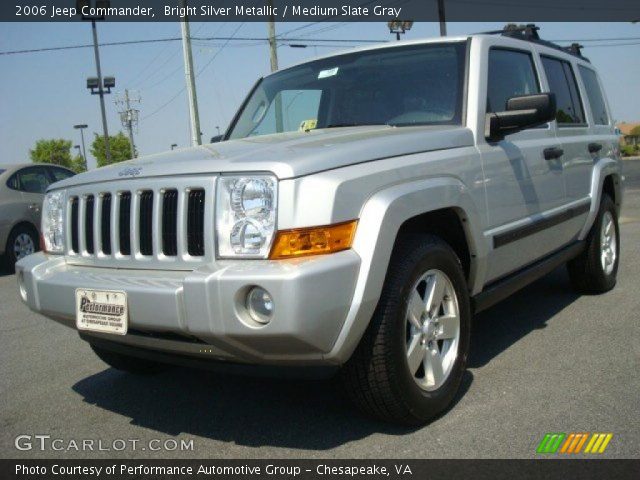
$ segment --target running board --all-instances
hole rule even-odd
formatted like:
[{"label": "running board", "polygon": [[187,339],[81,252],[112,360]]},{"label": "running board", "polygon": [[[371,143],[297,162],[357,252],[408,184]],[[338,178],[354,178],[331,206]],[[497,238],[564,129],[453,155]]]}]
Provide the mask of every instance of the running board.
[{"label": "running board", "polygon": [[474,313],[480,312],[496,304],[531,283],[549,273],[559,266],[576,257],[584,250],[585,246],[584,241],[578,241],[567,246],[549,256],[537,261],[521,270],[507,276],[488,285],[478,294],[472,298],[472,306]]}]

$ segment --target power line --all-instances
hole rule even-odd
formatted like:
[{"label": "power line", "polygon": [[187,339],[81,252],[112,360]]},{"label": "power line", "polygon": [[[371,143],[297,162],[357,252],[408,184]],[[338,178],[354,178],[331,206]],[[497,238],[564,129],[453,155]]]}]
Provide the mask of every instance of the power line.
[{"label": "power line", "polygon": [[[7,51],[0,51],[0,55],[10,55],[34,53],[50,51],[56,51],[89,48],[93,48],[93,44],[80,44],[78,45],[73,45],[54,47],[47,47],[30,49]],[[167,37],[169,38],[124,41],[99,43],[99,47],[144,44],[166,42],[180,41],[181,37]],[[265,37],[198,37],[192,36],[191,39],[197,41],[235,41],[239,42],[246,41],[256,41],[265,42],[269,40]],[[385,40],[370,39],[313,39],[314,42],[353,43],[380,43]],[[306,41],[309,39],[301,38],[287,38],[277,37],[280,42],[295,42]]]},{"label": "power line", "polygon": [[[143,80],[139,81],[139,79],[145,71],[161,57],[168,50],[170,46],[166,46],[160,50],[160,51],[150,62],[131,79],[128,83],[133,85],[138,84],[144,83],[148,79],[157,73],[160,69],[155,69],[150,75],[146,76]],[[170,60],[175,57],[175,55],[180,51],[179,49],[171,54],[169,56],[165,62],[163,62],[160,68],[166,64]],[[197,34],[204,27],[205,23],[202,23],[199,27],[193,34]]]},{"label": "power line", "polygon": [[640,37],[620,37],[616,38],[601,38],[579,39],[562,39],[548,40],[554,42],[590,42],[613,41],[619,41],[636,40],[640,40]]},{"label": "power line", "polygon": [[[232,41],[235,35],[244,24],[246,22],[242,22],[236,29],[230,37],[228,37],[227,41],[200,70],[196,73],[195,77],[197,78],[213,61],[221,52],[228,44],[231,40]],[[179,91],[166,102],[159,107],[151,113],[142,118],[142,120],[145,120],[156,114],[166,107],[182,94],[187,87],[182,87]]]}]

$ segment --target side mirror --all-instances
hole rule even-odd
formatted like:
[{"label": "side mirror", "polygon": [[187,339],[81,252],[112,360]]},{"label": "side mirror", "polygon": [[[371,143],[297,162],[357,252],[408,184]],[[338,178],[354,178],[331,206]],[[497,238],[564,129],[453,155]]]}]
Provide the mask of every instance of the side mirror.
[{"label": "side mirror", "polygon": [[531,95],[519,96],[510,98],[507,102],[506,111],[487,114],[485,125],[485,137],[491,141],[498,141],[503,139],[507,135],[526,129],[542,125],[555,119],[556,115],[556,101],[555,94],[551,93],[540,93]]}]

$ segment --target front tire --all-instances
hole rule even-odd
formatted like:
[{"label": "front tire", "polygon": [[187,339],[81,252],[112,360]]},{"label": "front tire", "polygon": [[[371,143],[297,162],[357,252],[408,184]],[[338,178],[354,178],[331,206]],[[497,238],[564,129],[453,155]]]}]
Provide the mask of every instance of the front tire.
[{"label": "front tire", "polygon": [[170,366],[163,364],[147,360],[110,351],[97,346],[91,343],[90,345],[95,354],[104,362],[115,369],[125,372],[138,375],[152,375],[167,370]]},{"label": "front tire", "polygon": [[579,293],[595,294],[604,293],[614,288],[617,280],[617,273],[619,264],[620,240],[617,212],[614,202],[608,195],[603,194],[601,204],[593,226],[586,239],[586,248],[579,256],[567,263],[567,268],[572,285]]},{"label": "front tire", "polygon": [[394,250],[381,296],[375,312],[365,333],[352,357],[342,370],[343,383],[350,397],[366,413],[387,421],[409,425],[423,424],[443,412],[452,402],[460,386],[466,365],[469,350],[471,313],[466,281],[459,259],[451,248],[441,238],[431,235],[417,235],[401,239]]}]

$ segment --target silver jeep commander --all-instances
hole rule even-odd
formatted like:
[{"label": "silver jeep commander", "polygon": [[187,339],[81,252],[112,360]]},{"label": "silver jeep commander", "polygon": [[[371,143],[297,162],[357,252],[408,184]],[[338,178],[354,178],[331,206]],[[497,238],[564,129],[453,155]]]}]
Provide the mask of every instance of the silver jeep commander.
[{"label": "silver jeep commander", "polygon": [[350,396],[368,413],[405,425],[423,423],[444,410],[458,390],[470,349],[470,317],[566,262],[573,285],[581,292],[601,293],[614,288],[619,261],[618,217],[622,199],[621,164],[612,119],[595,69],[576,47],[569,50],[539,39],[533,27],[490,34],[388,44],[322,58],[281,70],[260,80],[247,97],[220,143],[162,153],[78,175],[50,187],[44,203],[42,229],[45,250],[17,263],[18,292],[31,309],[77,330],[103,361],[116,368],[135,373],[155,372],[164,363],[203,365],[214,361],[249,365],[338,367]]}]

